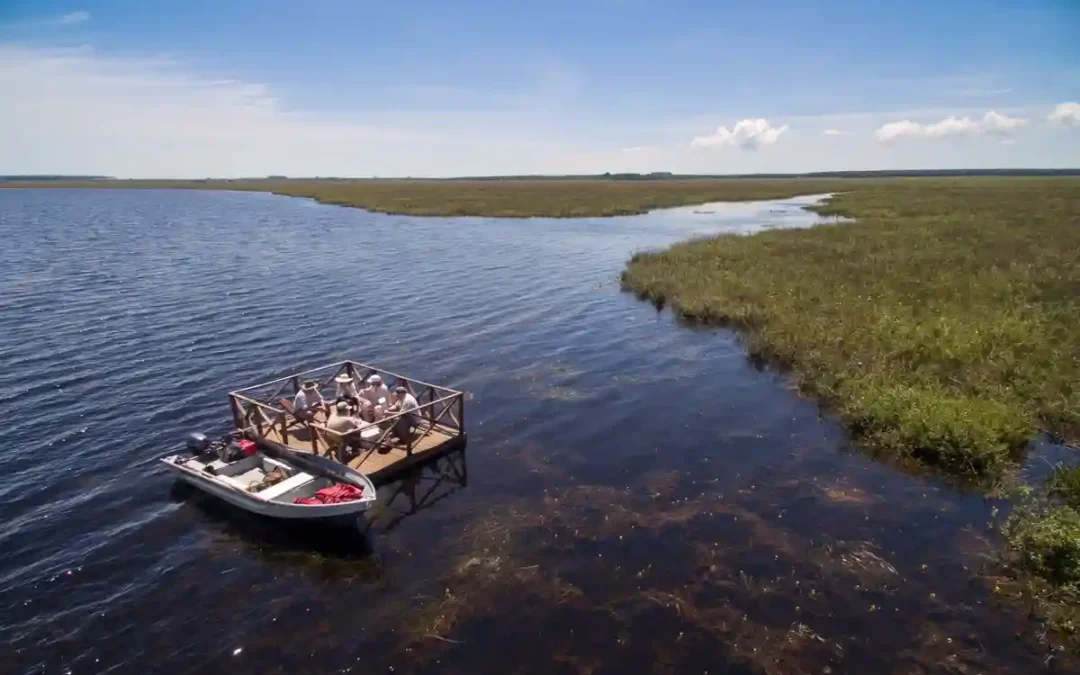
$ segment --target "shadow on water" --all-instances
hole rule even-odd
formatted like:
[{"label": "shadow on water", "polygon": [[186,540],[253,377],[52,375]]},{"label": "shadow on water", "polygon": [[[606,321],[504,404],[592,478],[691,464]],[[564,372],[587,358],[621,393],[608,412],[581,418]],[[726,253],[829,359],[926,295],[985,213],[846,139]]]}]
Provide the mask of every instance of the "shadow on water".
[{"label": "shadow on water", "polygon": [[375,552],[368,536],[366,518],[361,516],[315,521],[277,519],[248,512],[185,483],[176,480],[170,491],[170,498],[196,509],[207,522],[213,524],[221,534],[231,537],[273,557],[297,557],[307,555],[314,557],[347,560],[358,560],[370,557]]},{"label": "shadow on water", "polygon": [[468,481],[465,447],[421,464],[387,488],[383,488],[384,494],[369,513],[363,528],[365,532],[385,534],[394,530],[406,519],[434,506],[466,487]]},{"label": "shadow on water", "polygon": [[244,543],[268,560],[285,563],[366,562],[378,567],[377,539],[396,529],[406,520],[452,496],[467,485],[466,449],[462,448],[415,467],[396,481],[381,488],[379,500],[365,514],[313,521],[305,520],[276,519],[245,511],[181,481],[175,481],[170,490],[170,499],[194,508],[222,534]]}]

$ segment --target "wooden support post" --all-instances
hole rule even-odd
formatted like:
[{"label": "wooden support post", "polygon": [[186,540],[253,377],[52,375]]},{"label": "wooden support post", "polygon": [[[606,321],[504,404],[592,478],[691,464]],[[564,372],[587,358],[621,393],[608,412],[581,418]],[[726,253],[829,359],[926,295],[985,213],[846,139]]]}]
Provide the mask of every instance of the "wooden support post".
[{"label": "wooden support post", "polygon": [[235,397],[230,396],[230,403],[234,425],[237,430],[243,430],[243,414],[238,401]]},{"label": "wooden support post", "polygon": [[263,417],[260,409],[256,406],[252,406],[249,410],[249,417],[252,412],[255,418],[255,426],[257,432],[260,437],[266,436],[263,430]]}]

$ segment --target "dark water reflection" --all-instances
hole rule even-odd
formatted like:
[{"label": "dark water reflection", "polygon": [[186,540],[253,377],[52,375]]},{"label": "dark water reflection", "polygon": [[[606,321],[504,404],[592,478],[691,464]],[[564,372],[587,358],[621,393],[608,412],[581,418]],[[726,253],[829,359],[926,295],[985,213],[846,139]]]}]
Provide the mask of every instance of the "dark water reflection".
[{"label": "dark water reflection", "polygon": [[[698,234],[810,225],[804,200],[686,209],[613,220],[418,219],[379,215],[259,194],[99,191],[0,191],[2,284],[0,407],[9,425],[0,462],[0,632],[0,672],[207,672],[630,673],[1065,672],[1072,664],[1048,657],[1023,609],[994,599],[987,524],[993,501],[876,463],[848,446],[842,431],[776,374],[753,367],[730,332],[688,329],[617,290],[616,278],[628,254]],[[189,430],[223,430],[228,388],[348,356],[468,391],[469,448],[405,483],[384,487],[381,506],[367,521],[332,527],[279,527],[176,487],[154,462]]]}]

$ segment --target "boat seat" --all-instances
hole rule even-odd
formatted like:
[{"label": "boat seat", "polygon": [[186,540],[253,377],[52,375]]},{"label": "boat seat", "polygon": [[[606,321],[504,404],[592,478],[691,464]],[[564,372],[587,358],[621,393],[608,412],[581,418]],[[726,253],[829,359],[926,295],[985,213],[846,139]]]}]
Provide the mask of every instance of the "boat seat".
[{"label": "boat seat", "polygon": [[245,482],[234,477],[226,475],[218,474],[214,477],[220,481],[227,483],[243,491],[247,492],[250,485],[250,482]]},{"label": "boat seat", "polygon": [[284,494],[312,480],[315,477],[306,473],[302,472],[295,475],[254,494],[263,499],[271,500]]}]

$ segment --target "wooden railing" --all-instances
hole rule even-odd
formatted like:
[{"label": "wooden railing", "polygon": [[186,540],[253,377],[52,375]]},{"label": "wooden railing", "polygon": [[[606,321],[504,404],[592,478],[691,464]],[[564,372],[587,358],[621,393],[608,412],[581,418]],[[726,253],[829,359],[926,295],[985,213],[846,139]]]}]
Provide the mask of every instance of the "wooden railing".
[{"label": "wooden railing", "polygon": [[335,377],[346,372],[357,382],[366,381],[372,374],[379,374],[391,391],[398,386],[404,386],[420,405],[415,410],[391,414],[376,423],[381,432],[376,439],[363,441],[362,446],[368,450],[365,458],[380,448],[394,447],[390,441],[396,422],[405,415],[419,416],[419,423],[403,447],[410,457],[414,449],[424,438],[436,431],[452,436],[464,434],[464,393],[414,379],[354,361],[344,361],[283,377],[229,393],[235,427],[247,434],[263,437],[274,430],[284,444],[299,448],[310,442],[311,451],[318,455],[321,447],[336,451],[353,444],[358,432],[342,434],[314,421],[301,426],[311,435],[307,442],[296,438],[297,420],[279,399],[295,397],[305,380],[314,380],[322,387],[334,386]]},{"label": "wooden railing", "polygon": [[418,420],[409,438],[405,441],[404,448],[407,456],[411,456],[414,449],[422,440],[435,431],[442,431],[452,436],[461,435],[463,428],[464,395],[458,391],[450,395],[420,405],[414,410],[393,413],[374,423],[381,431],[377,438],[360,441],[359,430],[345,433],[338,432],[318,423],[311,423],[312,435],[311,440],[312,450],[317,453],[320,444],[329,449],[338,450],[348,446],[363,446],[367,450],[364,459],[379,449],[396,447],[390,440],[399,420],[407,416],[416,416]]}]

